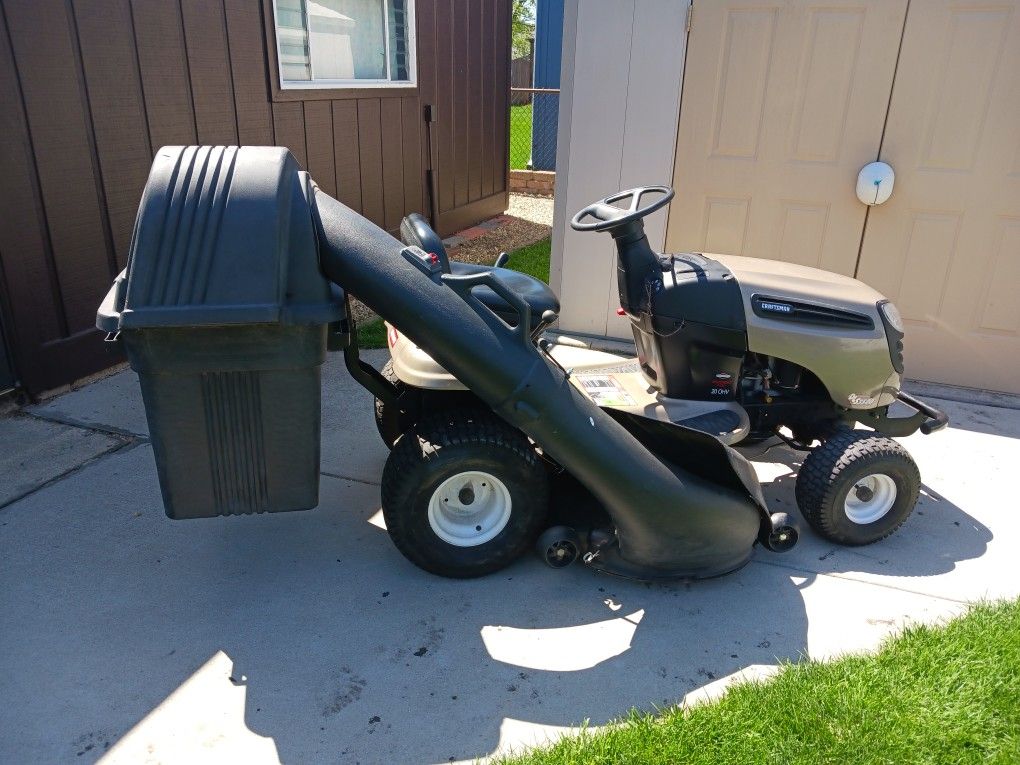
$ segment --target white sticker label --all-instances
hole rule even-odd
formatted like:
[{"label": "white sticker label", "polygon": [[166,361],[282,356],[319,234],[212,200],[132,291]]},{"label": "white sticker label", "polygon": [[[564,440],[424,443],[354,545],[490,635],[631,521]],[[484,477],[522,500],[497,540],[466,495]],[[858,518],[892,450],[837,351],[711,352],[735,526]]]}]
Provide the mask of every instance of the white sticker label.
[{"label": "white sticker label", "polygon": [[854,393],[851,393],[848,397],[850,404],[856,406],[873,406],[877,400],[876,398]]},{"label": "white sticker label", "polygon": [[612,375],[574,375],[582,390],[599,406],[622,406],[635,404],[635,400],[630,396]]}]

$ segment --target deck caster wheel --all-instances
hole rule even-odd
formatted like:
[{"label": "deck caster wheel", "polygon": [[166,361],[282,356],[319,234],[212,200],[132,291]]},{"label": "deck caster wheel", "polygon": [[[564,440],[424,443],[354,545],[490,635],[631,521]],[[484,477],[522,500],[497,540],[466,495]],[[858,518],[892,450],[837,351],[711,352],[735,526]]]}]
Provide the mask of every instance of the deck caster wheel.
[{"label": "deck caster wheel", "polygon": [[782,553],[791,550],[796,544],[799,538],[799,532],[795,524],[788,514],[784,512],[777,512],[770,515],[770,530],[763,534],[761,542],[765,548],[773,552]]},{"label": "deck caster wheel", "polygon": [[556,526],[548,529],[538,538],[536,545],[536,551],[544,563],[551,568],[557,569],[564,568],[572,564],[581,556],[581,542],[580,537],[574,529],[564,526]]},{"label": "deck caster wheel", "polygon": [[813,530],[829,541],[845,545],[863,545],[873,543],[890,535],[907,519],[918,499],[921,481],[917,466],[907,451],[893,439],[867,431],[842,429],[812,451],[804,461],[796,482],[796,496],[799,509]]}]

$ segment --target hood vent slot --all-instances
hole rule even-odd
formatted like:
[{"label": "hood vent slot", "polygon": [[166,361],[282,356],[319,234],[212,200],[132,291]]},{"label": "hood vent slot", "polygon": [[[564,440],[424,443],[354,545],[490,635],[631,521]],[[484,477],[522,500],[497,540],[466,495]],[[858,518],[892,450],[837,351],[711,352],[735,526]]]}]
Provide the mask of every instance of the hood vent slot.
[{"label": "hood vent slot", "polygon": [[756,294],[751,299],[753,312],[759,317],[783,321],[812,324],[836,328],[870,330],[875,328],[873,319],[867,315],[816,304]]}]

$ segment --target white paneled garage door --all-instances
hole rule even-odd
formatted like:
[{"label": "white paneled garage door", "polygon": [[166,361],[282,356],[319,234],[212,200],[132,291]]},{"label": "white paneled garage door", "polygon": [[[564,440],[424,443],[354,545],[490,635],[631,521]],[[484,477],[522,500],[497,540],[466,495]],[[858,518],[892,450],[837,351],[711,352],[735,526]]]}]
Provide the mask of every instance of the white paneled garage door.
[{"label": "white paneled garage door", "polygon": [[[1016,2],[948,2],[944,0],[790,1],[781,3],[699,2],[695,1],[681,101],[674,172],[677,197],[670,209],[666,239],[668,249],[735,253],[802,263],[857,276],[895,299],[906,319],[908,377],[1020,393],[1020,5]],[[884,205],[868,208],[856,199],[855,186],[859,168],[879,158],[896,170],[895,192]]]}]

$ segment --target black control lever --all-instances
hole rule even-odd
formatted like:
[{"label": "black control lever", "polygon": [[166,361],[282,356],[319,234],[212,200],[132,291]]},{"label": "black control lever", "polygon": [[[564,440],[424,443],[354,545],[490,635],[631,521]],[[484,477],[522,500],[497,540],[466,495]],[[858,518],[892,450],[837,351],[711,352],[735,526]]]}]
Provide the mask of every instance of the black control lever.
[{"label": "black control lever", "polygon": [[530,336],[532,341],[536,342],[543,331],[550,325],[557,320],[558,314],[552,310],[547,310],[542,313],[540,321],[537,324],[533,329]]},{"label": "black control lever", "polygon": [[509,254],[506,252],[500,252],[493,266],[499,268],[505,267],[509,260]]},{"label": "black control lever", "polygon": [[555,366],[559,368],[564,374],[564,379],[569,380],[573,369],[565,369],[555,358],[551,352],[552,343],[543,338],[537,341],[537,346]]}]

